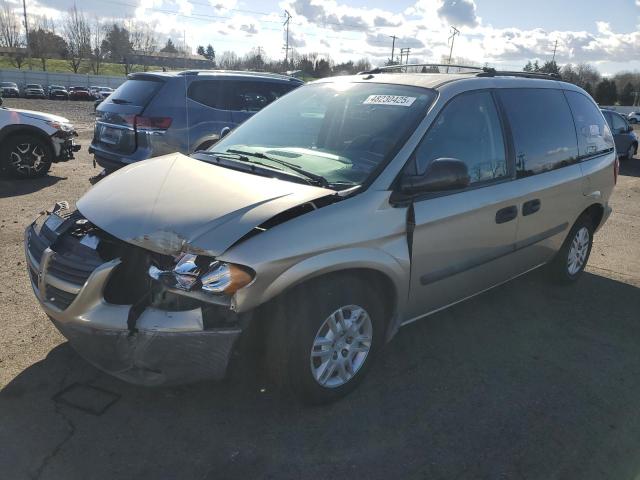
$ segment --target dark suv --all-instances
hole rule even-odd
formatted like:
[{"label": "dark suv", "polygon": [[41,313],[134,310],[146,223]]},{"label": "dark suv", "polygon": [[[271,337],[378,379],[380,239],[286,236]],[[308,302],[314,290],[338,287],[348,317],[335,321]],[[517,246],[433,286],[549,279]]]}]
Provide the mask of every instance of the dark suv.
[{"label": "dark suv", "polygon": [[134,162],[165,154],[177,152],[187,153],[208,148],[229,130],[233,128],[276,99],[303,84],[299,79],[276,74],[247,72],[211,71],[135,73],[97,107],[94,135],[89,151],[95,155],[95,161],[109,172]]}]

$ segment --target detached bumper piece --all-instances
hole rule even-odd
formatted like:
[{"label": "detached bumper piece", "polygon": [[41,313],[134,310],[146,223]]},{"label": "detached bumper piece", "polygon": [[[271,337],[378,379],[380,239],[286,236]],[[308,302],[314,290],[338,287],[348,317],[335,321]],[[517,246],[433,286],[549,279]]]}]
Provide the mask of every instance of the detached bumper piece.
[{"label": "detached bumper piece", "polygon": [[59,145],[59,153],[54,160],[54,163],[64,162],[74,158],[74,153],[79,151],[81,149],[81,145],[75,143],[74,138],[78,136],[77,132],[75,130],[68,132],[60,130],[53,135],[52,139],[55,144]]},{"label": "detached bumper piece", "polygon": [[187,383],[207,379],[220,379],[224,377],[232,349],[241,331],[239,325],[231,322],[220,309],[220,321],[212,320],[212,308],[225,308],[199,305],[191,300],[178,309],[174,300],[171,308],[163,309],[161,302],[145,301],[141,312],[136,312],[135,329],[128,322],[138,305],[111,302],[104,298],[111,281],[120,282],[129,276],[127,263],[129,257],[141,258],[140,252],[130,252],[134,247],[108,236],[76,213],[52,214],[28,227],[25,233],[25,251],[32,287],[43,309],[77,352],[95,366],[121,379],[132,383],[151,386]]}]

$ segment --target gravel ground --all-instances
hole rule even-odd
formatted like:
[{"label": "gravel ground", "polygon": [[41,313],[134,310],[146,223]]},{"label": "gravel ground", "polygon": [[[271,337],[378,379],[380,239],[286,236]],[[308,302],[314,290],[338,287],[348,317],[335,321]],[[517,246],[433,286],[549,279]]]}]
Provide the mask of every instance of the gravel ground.
[{"label": "gravel ground", "polygon": [[[76,356],[39,309],[28,284],[22,248],[23,230],[38,212],[59,200],[76,201],[89,187],[88,178],[96,173],[86,150],[91,137],[93,106],[89,103],[6,100],[6,105],[46,110],[66,116],[78,126],[83,147],[75,160],[54,166],[47,178],[20,182],[0,180],[0,257],[5,263],[0,288],[0,477],[10,479],[35,478],[61,479],[166,478],[341,478],[351,475],[364,478],[423,478],[636,479],[640,470],[640,414],[637,400],[640,396],[640,158],[624,163],[612,203],[615,212],[597,236],[587,272],[576,286],[560,288],[549,285],[539,271],[402,329],[359,390],[341,402],[324,408],[303,408],[262,388],[260,379],[248,378],[220,383],[157,389],[136,388],[101,373]],[[104,402],[116,400],[104,413],[90,413],[55,402],[51,397],[76,382],[97,386],[110,393],[94,392],[82,401],[98,407]]]}]

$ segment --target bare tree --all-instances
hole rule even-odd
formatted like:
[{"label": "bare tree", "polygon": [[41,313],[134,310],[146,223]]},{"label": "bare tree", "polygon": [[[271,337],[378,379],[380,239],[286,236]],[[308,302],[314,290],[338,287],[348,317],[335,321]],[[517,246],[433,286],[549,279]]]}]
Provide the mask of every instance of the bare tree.
[{"label": "bare tree", "polygon": [[149,60],[145,58],[157,51],[157,39],[154,31],[149,25],[139,22],[133,23],[133,22],[128,25],[133,50],[138,55],[142,57],[142,66],[145,73],[149,68]]},{"label": "bare tree", "polygon": [[91,52],[91,31],[87,20],[83,12],[78,10],[75,4],[69,11],[63,23],[63,37],[67,44],[67,55],[68,61],[74,73],[78,72],[83,60],[89,56]]},{"label": "bare tree", "polygon": [[90,49],[91,47],[90,57],[91,69],[95,75],[99,75],[101,65],[103,62],[105,55],[103,44],[105,37],[105,28],[98,18],[96,17],[90,28]]},{"label": "bare tree", "polygon": [[20,69],[24,61],[25,56],[23,52],[18,50],[25,45],[21,33],[21,27],[19,18],[8,3],[3,1],[0,8],[0,46],[6,47],[14,51],[9,55],[13,65]]}]

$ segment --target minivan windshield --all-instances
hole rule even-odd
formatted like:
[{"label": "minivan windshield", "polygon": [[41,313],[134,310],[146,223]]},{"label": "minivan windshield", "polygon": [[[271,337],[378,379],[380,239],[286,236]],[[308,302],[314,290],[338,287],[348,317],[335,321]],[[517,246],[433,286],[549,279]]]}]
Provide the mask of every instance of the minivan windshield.
[{"label": "minivan windshield", "polygon": [[270,167],[300,174],[308,178],[320,178],[323,185],[337,189],[348,188],[363,183],[397,151],[425,114],[436,96],[435,91],[418,87],[388,84],[335,82],[307,85],[292,91],[258,113],[209,149],[210,155],[235,155],[243,161],[259,163]]}]

